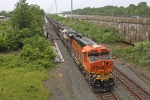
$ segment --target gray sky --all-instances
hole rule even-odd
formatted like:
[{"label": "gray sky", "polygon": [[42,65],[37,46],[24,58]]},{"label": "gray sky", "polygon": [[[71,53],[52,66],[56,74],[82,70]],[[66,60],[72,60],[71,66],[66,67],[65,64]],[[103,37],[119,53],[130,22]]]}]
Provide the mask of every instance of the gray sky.
[{"label": "gray sky", "polygon": [[[150,0],[72,0],[73,2],[73,9],[83,8],[88,7],[103,7],[107,5],[121,6],[125,6],[126,8],[129,4],[133,4],[137,5],[140,2],[147,2],[147,5],[150,6]],[[27,0],[25,1],[29,3],[30,4],[36,4],[40,6],[42,10],[43,8],[45,12],[56,13],[56,9],[55,0]],[[4,10],[7,11],[12,11],[14,9],[15,5],[19,0],[0,0],[0,11]],[[58,13],[62,11],[70,11],[71,9],[71,0],[56,0],[57,6],[57,13]]]}]

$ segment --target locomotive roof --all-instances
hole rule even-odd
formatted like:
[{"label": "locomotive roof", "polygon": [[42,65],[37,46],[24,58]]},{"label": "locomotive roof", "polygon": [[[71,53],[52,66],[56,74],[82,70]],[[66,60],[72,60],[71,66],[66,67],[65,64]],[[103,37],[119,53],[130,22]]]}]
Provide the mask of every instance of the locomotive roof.
[{"label": "locomotive roof", "polygon": [[72,29],[66,26],[62,25],[60,25],[60,28],[64,30],[72,30]]},{"label": "locomotive roof", "polygon": [[75,31],[70,29],[65,29],[61,32],[66,32],[66,34],[74,34]]},{"label": "locomotive roof", "polygon": [[72,37],[79,34],[79,33],[71,31],[66,33],[68,34],[67,35],[70,37]]},{"label": "locomotive roof", "polygon": [[97,44],[97,43],[88,38],[85,37],[81,34],[77,32],[67,32],[68,37],[72,38],[82,47],[87,46],[85,45],[90,45]]},{"label": "locomotive roof", "polygon": [[82,36],[82,34],[80,37],[80,33],[78,37],[78,35],[74,36],[74,40],[82,47],[87,46],[85,45],[90,45],[97,44],[97,43],[88,38]]}]

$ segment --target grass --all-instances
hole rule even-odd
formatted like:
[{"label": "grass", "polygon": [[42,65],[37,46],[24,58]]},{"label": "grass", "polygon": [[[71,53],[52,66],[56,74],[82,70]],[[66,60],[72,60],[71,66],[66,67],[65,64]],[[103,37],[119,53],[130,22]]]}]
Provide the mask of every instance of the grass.
[{"label": "grass", "polygon": [[0,99],[3,100],[44,100],[48,99],[49,95],[49,92],[45,89],[43,87],[43,82],[41,82],[47,78],[47,72],[43,70],[44,71],[32,71],[30,72],[23,68],[18,68],[10,69],[0,68],[1,72],[0,75]]},{"label": "grass", "polygon": [[[14,62],[17,60],[6,60],[4,63],[4,60],[2,65],[1,61],[2,61],[0,58],[0,72],[1,70],[0,77],[0,100],[47,100],[49,98],[50,94],[50,92],[44,87],[43,82],[44,81],[48,79],[49,77],[47,69],[42,68],[44,69],[36,70],[36,69],[34,70],[28,67],[29,66],[33,63],[25,63],[22,65],[27,67],[21,67],[23,66],[17,67],[12,67],[11,69],[10,65],[14,66],[15,64]],[[18,55],[13,55],[11,54],[6,56],[7,58],[12,59],[12,56],[15,59],[17,59]],[[9,66],[6,65],[6,62],[9,63]],[[5,56],[3,56],[3,59],[5,59]]]}]

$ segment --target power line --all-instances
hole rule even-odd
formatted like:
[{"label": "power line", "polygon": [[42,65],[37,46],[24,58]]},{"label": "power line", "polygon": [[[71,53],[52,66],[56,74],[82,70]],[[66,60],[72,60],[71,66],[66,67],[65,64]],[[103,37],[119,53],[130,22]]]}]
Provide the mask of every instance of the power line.
[{"label": "power line", "polygon": [[56,10],[56,15],[57,13],[57,5],[56,0],[55,0]]},{"label": "power line", "polygon": [[58,6],[63,5],[61,4],[65,4],[63,2],[65,1],[63,0],[62,1]]},{"label": "power line", "polygon": [[[65,0],[61,0],[63,1],[59,2],[59,5],[57,7],[61,9],[61,11],[62,13],[62,9],[63,9],[69,6],[70,3],[68,1],[67,5],[64,1]],[[65,4],[65,5],[64,6],[64,4]]]}]

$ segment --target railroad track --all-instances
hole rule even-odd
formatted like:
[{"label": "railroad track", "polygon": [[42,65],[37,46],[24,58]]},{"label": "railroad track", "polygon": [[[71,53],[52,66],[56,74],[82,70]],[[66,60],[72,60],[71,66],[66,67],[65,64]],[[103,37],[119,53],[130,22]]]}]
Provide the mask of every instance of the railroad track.
[{"label": "railroad track", "polygon": [[[119,96],[118,98],[118,95],[111,91],[108,91],[104,92],[95,92],[95,97],[96,95],[97,100],[121,100]],[[86,78],[84,73],[82,72],[81,67],[80,69],[78,65],[78,67],[81,73],[85,79],[87,83],[91,89],[92,91],[92,88],[89,82]]]},{"label": "railroad track", "polygon": [[[118,97],[112,92],[111,91],[103,92],[103,93],[95,93],[96,94],[96,96],[98,99],[102,99],[102,100],[119,100]],[[58,35],[57,34],[49,34],[51,38],[53,36],[54,39],[57,39],[58,38]],[[80,70],[83,76],[86,76],[82,72],[81,68],[78,69]],[[89,84],[90,87],[90,85],[87,79],[85,78],[86,81],[87,81],[87,84]],[[48,23],[50,19],[48,20]],[[47,27],[49,27],[48,25]],[[72,55],[71,56],[72,56]],[[77,63],[77,62],[76,62]],[[78,65],[78,64],[77,64]]]},{"label": "railroad track", "polygon": [[135,99],[140,100],[150,100],[150,93],[149,93],[144,89],[140,86],[134,81],[127,76],[119,70],[114,67],[113,72],[118,82],[122,85],[123,85],[123,86]]},{"label": "railroad track", "polygon": [[99,99],[104,100],[120,100],[111,90],[110,92],[98,93],[96,93],[96,97]]}]

